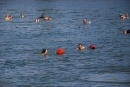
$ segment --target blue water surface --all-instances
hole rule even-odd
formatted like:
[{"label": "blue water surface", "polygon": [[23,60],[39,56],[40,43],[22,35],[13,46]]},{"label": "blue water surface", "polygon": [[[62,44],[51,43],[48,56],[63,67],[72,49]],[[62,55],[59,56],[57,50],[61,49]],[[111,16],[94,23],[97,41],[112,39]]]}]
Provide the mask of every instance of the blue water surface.
[{"label": "blue water surface", "polygon": [[[130,29],[130,19],[120,19],[118,14],[125,13],[130,14],[130,0],[25,0],[27,1],[19,0],[2,0],[0,3],[0,87],[59,87],[68,87],[66,86],[75,87],[130,87],[130,34],[124,35],[122,30],[126,30]],[[48,16],[52,18],[52,20],[48,21],[41,19],[39,23],[35,23],[34,20],[39,17],[43,13],[45,17]],[[65,50],[65,55],[56,55],[56,50],[60,47]],[[82,43],[86,49],[81,51],[76,50],[79,43]],[[48,54],[42,57],[41,53],[43,48],[48,48]],[[9,21],[5,21],[4,18],[7,15],[11,15],[14,17]],[[83,23],[83,19],[91,20],[91,24],[85,25]],[[93,50],[89,48],[89,44],[94,44],[98,48]],[[24,18],[20,18],[20,14],[24,14]]]}]

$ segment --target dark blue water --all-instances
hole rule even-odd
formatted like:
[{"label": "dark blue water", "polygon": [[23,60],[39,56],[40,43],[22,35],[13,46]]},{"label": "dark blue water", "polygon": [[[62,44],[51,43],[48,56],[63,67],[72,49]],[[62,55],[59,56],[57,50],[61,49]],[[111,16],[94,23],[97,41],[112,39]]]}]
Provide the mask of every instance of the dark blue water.
[{"label": "dark blue water", "polygon": [[[130,14],[130,0],[25,0],[27,1],[19,0],[4,0],[0,2],[0,87],[55,87],[59,86],[84,87],[130,87],[130,34],[124,35],[123,30],[130,29],[130,19],[119,19],[119,14],[124,13]],[[45,21],[41,18],[39,23],[32,22],[43,13],[47,16],[53,17],[51,21]],[[55,50],[60,47],[61,47],[65,50],[65,54],[61,56],[56,55]],[[77,51],[76,49],[79,43],[81,43],[87,48],[82,51]],[[47,56],[42,56],[41,53],[43,48],[47,48],[49,52]],[[12,20],[8,21],[3,20],[7,14],[13,16]],[[92,23],[88,25],[83,25],[83,19],[89,19]],[[96,45],[98,49],[92,50],[88,47],[92,43]],[[20,14],[24,14],[25,18],[20,18]]]}]

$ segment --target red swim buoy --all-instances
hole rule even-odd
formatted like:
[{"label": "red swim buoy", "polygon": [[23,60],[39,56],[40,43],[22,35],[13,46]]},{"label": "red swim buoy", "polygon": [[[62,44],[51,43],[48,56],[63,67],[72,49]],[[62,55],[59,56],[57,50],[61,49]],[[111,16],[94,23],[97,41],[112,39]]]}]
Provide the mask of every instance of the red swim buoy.
[{"label": "red swim buoy", "polygon": [[92,49],[96,49],[96,46],[94,44],[90,44],[90,48]]},{"label": "red swim buoy", "polygon": [[59,55],[61,55],[65,53],[65,51],[61,48],[60,48],[56,50],[56,53]]}]

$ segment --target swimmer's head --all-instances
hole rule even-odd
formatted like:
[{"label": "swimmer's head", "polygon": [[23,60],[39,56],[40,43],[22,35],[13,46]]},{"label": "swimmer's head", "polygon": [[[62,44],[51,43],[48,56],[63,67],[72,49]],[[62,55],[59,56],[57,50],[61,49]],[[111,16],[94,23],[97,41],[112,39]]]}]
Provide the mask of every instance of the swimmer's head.
[{"label": "swimmer's head", "polygon": [[127,31],[125,30],[124,29],[123,34],[127,34]]},{"label": "swimmer's head", "polygon": [[42,53],[45,53],[47,49],[43,49]]},{"label": "swimmer's head", "polygon": [[9,17],[7,14],[6,17]]},{"label": "swimmer's head", "polygon": [[125,16],[128,17],[128,13],[126,13]]},{"label": "swimmer's head", "polygon": [[81,42],[78,46],[82,46]]},{"label": "swimmer's head", "polygon": [[77,49],[80,50],[82,50],[86,48],[81,44],[79,44]]},{"label": "swimmer's head", "polygon": [[81,49],[83,45],[81,43],[80,45],[79,43],[78,48]]},{"label": "swimmer's head", "polygon": [[83,21],[84,24],[87,24],[87,20],[85,18]]},{"label": "swimmer's head", "polygon": [[43,12],[41,16],[44,17],[44,16]]},{"label": "swimmer's head", "polygon": [[20,18],[23,18],[25,16],[22,14],[21,13]]},{"label": "swimmer's head", "polygon": [[42,55],[44,55],[48,53],[47,49],[43,49],[42,51]]}]

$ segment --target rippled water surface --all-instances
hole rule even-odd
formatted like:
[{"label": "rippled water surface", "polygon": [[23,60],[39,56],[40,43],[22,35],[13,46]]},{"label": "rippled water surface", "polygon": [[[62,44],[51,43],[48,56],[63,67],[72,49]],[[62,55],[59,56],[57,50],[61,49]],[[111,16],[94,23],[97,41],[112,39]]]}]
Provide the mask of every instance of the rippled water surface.
[{"label": "rippled water surface", "polygon": [[[4,0],[0,2],[0,87],[55,87],[59,86],[84,87],[130,87],[130,34],[123,35],[122,31],[126,29],[130,29],[130,19],[119,19],[119,14],[124,13],[130,14],[130,0],[25,0]],[[34,20],[39,17],[42,13],[46,16],[52,17],[52,21],[46,21],[41,18],[39,23],[35,23]],[[56,55],[55,50],[61,46],[65,51],[65,55]],[[77,51],[76,49],[79,43],[81,43],[87,48],[82,51]],[[49,53],[46,56],[42,56],[41,53],[43,48],[47,48]],[[12,20],[9,21],[5,21],[4,18],[7,14],[13,16]],[[97,49],[93,50],[89,48],[89,44],[96,44]],[[83,23],[83,19],[87,19],[91,21],[91,24],[85,25]],[[25,18],[20,18],[20,14],[24,14]]]}]

